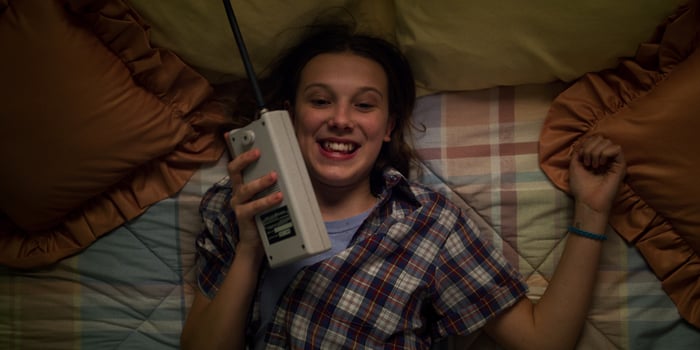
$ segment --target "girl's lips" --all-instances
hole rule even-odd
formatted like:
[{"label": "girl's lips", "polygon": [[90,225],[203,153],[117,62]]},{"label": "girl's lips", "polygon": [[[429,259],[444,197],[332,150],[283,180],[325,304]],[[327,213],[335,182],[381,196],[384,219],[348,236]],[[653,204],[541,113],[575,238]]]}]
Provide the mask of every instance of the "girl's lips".
[{"label": "girl's lips", "polygon": [[348,142],[332,141],[328,140],[326,141],[322,141],[321,144],[322,148],[328,151],[334,152],[347,153],[352,153],[357,147],[356,143]]},{"label": "girl's lips", "polygon": [[343,140],[337,140],[325,139],[318,142],[322,153],[323,154],[329,157],[336,158],[349,158],[353,156],[353,155],[360,146],[356,143],[351,141]]}]

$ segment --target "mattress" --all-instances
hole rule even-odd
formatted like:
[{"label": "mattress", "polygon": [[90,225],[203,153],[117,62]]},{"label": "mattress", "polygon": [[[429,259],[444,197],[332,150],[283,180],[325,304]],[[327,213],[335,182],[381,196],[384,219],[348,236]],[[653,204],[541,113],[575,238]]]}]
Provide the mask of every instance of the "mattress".
[{"label": "mattress", "polygon": [[[177,195],[157,203],[140,216],[101,238],[80,254],[65,259],[50,267],[29,271],[0,268],[0,349],[174,349],[179,347],[179,337],[194,291],[194,240],[202,226],[198,211],[200,199],[208,187],[226,175],[226,155],[218,163],[202,166]],[[422,160],[422,168],[411,176],[450,196],[477,223],[481,230],[522,274],[530,286],[528,296],[535,301],[542,295],[560,256],[572,212],[572,199],[554,187],[539,168],[537,149],[539,134],[550,103],[566,87],[561,82],[443,93],[419,97],[415,112],[416,123],[425,130],[415,134],[415,143]],[[695,349],[700,342],[700,331],[684,322],[639,253],[609,229],[592,304],[577,349]],[[476,334],[469,337],[449,339],[438,346],[444,349],[471,347],[475,349],[498,349],[486,336]]]}]

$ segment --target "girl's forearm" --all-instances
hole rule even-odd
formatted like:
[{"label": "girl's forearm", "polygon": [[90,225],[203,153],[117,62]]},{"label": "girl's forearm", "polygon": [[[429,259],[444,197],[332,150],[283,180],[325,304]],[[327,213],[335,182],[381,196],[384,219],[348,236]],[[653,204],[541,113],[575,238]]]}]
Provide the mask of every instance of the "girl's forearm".
[{"label": "girl's forearm", "polygon": [[[573,348],[577,340],[590,307],[599,264],[603,241],[588,238],[569,232],[567,239],[566,246],[545,294],[534,308],[534,320],[536,328],[545,331],[537,333],[544,334],[553,344],[560,344],[566,348]],[[582,230],[596,234],[604,234],[607,224],[608,214],[595,212],[583,204],[576,203],[572,226]]]},{"label": "girl's forearm", "polygon": [[258,278],[258,274],[263,258],[260,250],[254,250],[239,249],[223,282],[215,297],[209,300],[202,296],[205,300],[198,306],[198,300],[195,300],[182,336],[182,348],[211,349],[243,349],[245,345],[245,334],[250,310],[255,294]]}]

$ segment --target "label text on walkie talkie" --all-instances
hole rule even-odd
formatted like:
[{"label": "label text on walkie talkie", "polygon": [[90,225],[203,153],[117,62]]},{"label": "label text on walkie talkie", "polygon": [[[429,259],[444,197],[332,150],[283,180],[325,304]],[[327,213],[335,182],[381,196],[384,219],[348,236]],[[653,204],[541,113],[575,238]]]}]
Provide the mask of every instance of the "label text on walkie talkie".
[{"label": "label text on walkie talkie", "polygon": [[294,226],[288,208],[284,206],[260,215],[260,218],[264,227],[269,244],[275,243],[291,237],[295,236]]}]

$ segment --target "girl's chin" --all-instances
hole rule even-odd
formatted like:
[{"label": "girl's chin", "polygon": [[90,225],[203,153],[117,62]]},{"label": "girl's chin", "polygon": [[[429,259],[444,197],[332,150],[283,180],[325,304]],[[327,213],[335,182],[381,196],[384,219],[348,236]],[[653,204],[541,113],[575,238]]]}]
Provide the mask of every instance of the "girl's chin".
[{"label": "girl's chin", "polygon": [[331,186],[335,186],[344,187],[352,184],[355,182],[360,182],[353,179],[346,175],[338,174],[325,174],[317,177],[318,182]]},{"label": "girl's chin", "polygon": [[319,172],[315,173],[313,177],[315,180],[315,182],[331,187],[350,187],[367,182],[368,184],[368,176],[354,176],[351,174],[356,174],[355,172],[347,169],[334,169],[333,171]]}]

